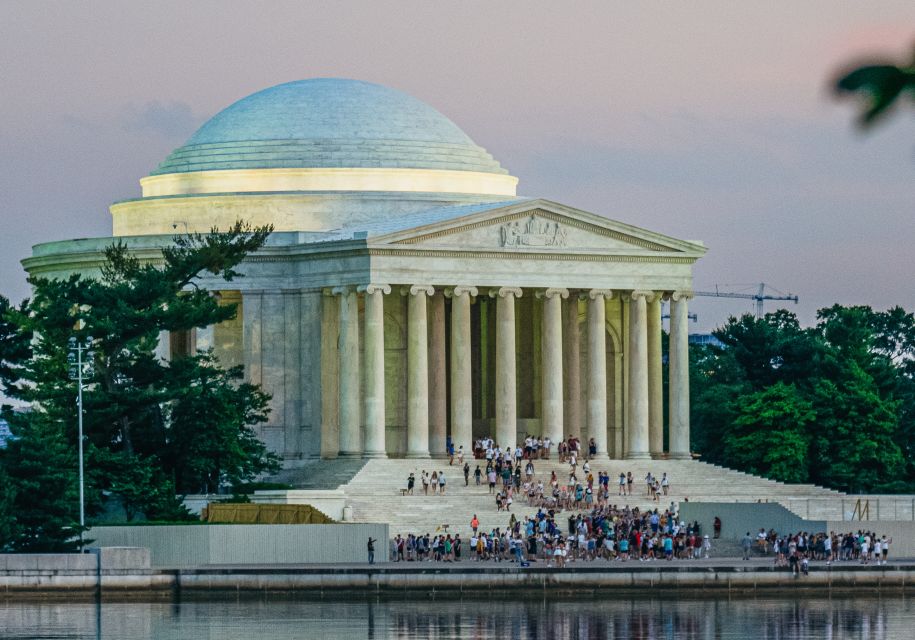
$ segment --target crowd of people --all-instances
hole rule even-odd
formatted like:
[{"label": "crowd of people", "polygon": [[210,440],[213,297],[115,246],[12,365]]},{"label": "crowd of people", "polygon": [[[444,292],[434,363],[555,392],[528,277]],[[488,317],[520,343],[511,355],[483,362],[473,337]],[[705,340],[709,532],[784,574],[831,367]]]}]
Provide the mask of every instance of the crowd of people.
[{"label": "crowd of people", "polygon": [[[456,451],[449,442],[450,466],[456,461],[463,473],[464,485],[469,486],[472,476],[475,486],[481,486],[485,480],[494,499],[497,511],[510,511],[515,499],[525,499],[529,506],[552,510],[577,510],[606,507],[610,504],[611,484],[616,484],[617,496],[632,496],[635,482],[632,472],[622,472],[613,480],[608,472],[592,470],[590,461],[597,452],[592,439],[589,443],[588,454],[580,459],[581,445],[577,438],[571,437],[559,443],[559,460],[568,464],[568,477],[560,479],[555,470],[551,471],[549,480],[536,478],[535,461],[550,459],[551,439],[527,436],[521,446],[500,448],[492,438],[481,438],[474,442],[474,458],[479,461],[471,472],[470,462],[464,460],[463,446]],[[659,477],[649,471],[644,480],[647,497],[660,504],[662,497],[669,495],[671,480],[666,472]],[[420,473],[423,495],[444,493],[446,485],[444,471],[433,471],[430,475],[424,470]],[[414,473],[409,473],[405,494],[411,495],[415,493],[416,478]]]},{"label": "crowd of people", "polygon": [[556,511],[539,509],[535,515],[521,520],[512,515],[509,527],[482,531],[476,514],[470,523],[472,533],[466,541],[457,534],[440,533],[436,534],[397,536],[392,540],[391,556],[394,561],[438,561],[451,562],[466,559],[474,561],[519,562],[541,561],[560,567],[571,561],[625,561],[684,560],[710,557],[711,545],[708,534],[703,536],[698,522],[690,523],[678,521],[675,511],[646,511],[609,505],[594,508],[584,513],[573,514],[562,521]]},{"label": "crowd of people", "polygon": [[742,542],[744,560],[749,558],[754,547],[763,555],[774,554],[776,566],[790,568],[793,573],[805,573],[810,560],[825,561],[827,565],[834,562],[849,561],[870,564],[885,565],[888,559],[892,538],[869,531],[859,530],[855,532],[842,533],[830,532],[813,533],[803,532],[780,535],[773,530],[760,529],[754,538],[748,531]]}]

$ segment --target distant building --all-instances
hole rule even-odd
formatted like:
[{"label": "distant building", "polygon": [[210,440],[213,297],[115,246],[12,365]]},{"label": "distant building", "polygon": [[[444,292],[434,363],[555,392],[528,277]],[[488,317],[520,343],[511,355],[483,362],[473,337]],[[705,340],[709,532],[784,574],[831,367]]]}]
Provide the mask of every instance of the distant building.
[{"label": "distant building", "polygon": [[712,334],[690,334],[688,337],[688,341],[690,345],[706,346],[713,346],[721,348],[725,346],[719,339]]}]

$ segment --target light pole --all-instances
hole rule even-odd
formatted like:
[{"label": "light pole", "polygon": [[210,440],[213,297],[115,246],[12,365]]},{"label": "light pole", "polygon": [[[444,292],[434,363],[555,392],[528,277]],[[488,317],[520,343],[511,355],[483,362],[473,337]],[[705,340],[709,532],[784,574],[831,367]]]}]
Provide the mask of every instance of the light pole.
[{"label": "light pole", "polygon": [[68,353],[69,375],[70,379],[78,381],[78,446],[79,468],[79,517],[80,527],[79,536],[81,545],[83,538],[83,531],[85,527],[84,476],[83,412],[83,379],[84,373],[92,376],[91,362],[84,368],[83,355],[85,351],[87,358],[91,358],[92,353],[90,349],[94,340],[91,336],[86,336],[83,342],[72,336],[68,341],[69,355]]}]

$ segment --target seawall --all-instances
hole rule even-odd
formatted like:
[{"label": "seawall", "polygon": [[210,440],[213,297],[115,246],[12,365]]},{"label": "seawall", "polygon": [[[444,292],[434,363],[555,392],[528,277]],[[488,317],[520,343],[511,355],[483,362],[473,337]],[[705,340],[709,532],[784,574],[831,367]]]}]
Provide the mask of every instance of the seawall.
[{"label": "seawall", "polygon": [[509,597],[514,593],[539,592],[554,595],[646,594],[669,593],[682,597],[796,590],[826,593],[873,591],[915,592],[915,562],[901,561],[884,566],[849,564],[812,566],[809,575],[796,576],[765,561],[756,563],[658,564],[626,563],[578,565],[564,570],[542,566],[523,568],[511,564],[478,566],[474,564],[406,566],[396,564],[352,566],[223,566],[108,572],[19,568],[0,571],[0,598],[26,599],[39,597],[90,598],[163,598],[167,599],[259,597],[267,594],[315,597],[338,597],[343,593],[356,596],[394,596],[419,593],[444,597],[474,596]]}]

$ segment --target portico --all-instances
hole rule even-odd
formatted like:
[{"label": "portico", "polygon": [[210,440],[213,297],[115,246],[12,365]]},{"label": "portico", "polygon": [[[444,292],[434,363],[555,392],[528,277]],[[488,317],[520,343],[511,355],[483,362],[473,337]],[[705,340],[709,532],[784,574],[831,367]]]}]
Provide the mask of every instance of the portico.
[{"label": "portico", "polygon": [[[594,440],[599,458],[689,457],[688,370],[683,352],[687,340],[685,316],[689,292],[635,290],[495,287],[443,284],[371,284],[355,288],[364,326],[355,330],[365,336],[364,359],[354,357],[351,344],[352,320],[340,314],[334,362],[323,363],[337,372],[340,393],[338,430],[341,443],[361,441],[352,431],[362,424],[364,451],[340,448],[339,455],[430,457],[446,455],[443,438],[434,447],[436,422],[431,416],[439,404],[448,419],[443,427],[455,446],[471,452],[474,438],[490,434],[501,445],[516,444],[527,435],[548,437],[555,443],[572,435]],[[669,385],[671,411],[665,448],[664,425],[651,421],[662,419],[650,410],[655,390],[650,379],[662,377],[661,349],[649,349],[649,330],[656,330],[660,342],[660,326],[652,327],[647,309],[656,304],[659,323],[662,298],[673,301]],[[407,371],[384,367],[384,331],[402,331],[396,319],[402,312],[402,296],[406,297]],[[406,391],[406,448],[398,441],[397,429],[383,429],[385,414],[382,399],[388,387],[388,403],[399,406],[396,393]],[[564,364],[568,362],[583,362],[585,386],[575,398],[563,393]],[[583,320],[582,340],[573,344],[562,337],[562,302]],[[518,376],[518,353],[529,348],[539,366]],[[519,414],[520,397],[541,390],[537,411]],[[539,325],[540,331],[530,346],[516,344],[523,325]],[[619,375],[617,363],[628,359],[618,350],[626,342],[631,346],[628,385]],[[586,417],[582,425],[564,423],[563,402],[575,402],[578,406],[568,413]],[[495,311],[495,332],[473,332],[471,328]],[[342,290],[323,297],[324,303],[350,308]],[[539,321],[518,314],[518,301],[529,296],[534,302],[525,308],[539,315]],[[331,419],[322,423],[322,440],[335,441],[334,424]],[[447,373],[447,385],[430,384],[439,373]],[[429,302],[439,297],[443,311],[433,311]],[[364,406],[362,418],[354,420],[349,412]],[[486,390],[473,383],[475,378],[489,380]],[[563,357],[566,348],[577,349],[578,357]],[[431,329],[436,324],[444,325],[447,316],[450,331]],[[620,341],[620,327],[628,333],[628,340]],[[351,381],[365,379],[360,391]],[[497,355],[487,363],[485,352]]]}]

